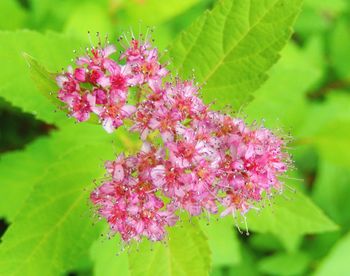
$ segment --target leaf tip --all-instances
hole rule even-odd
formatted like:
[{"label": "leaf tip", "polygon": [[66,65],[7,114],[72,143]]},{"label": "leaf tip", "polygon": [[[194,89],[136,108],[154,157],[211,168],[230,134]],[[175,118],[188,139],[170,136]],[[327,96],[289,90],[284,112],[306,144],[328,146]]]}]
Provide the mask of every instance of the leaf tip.
[{"label": "leaf tip", "polygon": [[29,68],[30,66],[31,68],[31,65],[34,59],[32,56],[25,52],[23,52],[21,53],[23,58],[24,58]]}]

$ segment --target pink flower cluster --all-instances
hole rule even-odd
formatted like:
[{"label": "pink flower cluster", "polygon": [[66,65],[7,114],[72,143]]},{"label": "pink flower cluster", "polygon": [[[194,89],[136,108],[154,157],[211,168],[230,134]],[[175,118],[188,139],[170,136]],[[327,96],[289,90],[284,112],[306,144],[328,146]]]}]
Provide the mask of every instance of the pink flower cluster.
[{"label": "pink flower cluster", "polygon": [[[130,46],[123,51],[120,57],[126,64],[120,65],[108,57],[116,49],[112,46],[92,49],[90,55],[77,59],[77,67],[57,77],[60,90],[57,97],[66,103],[69,113],[79,121],[86,121],[91,113],[95,113],[106,130],[110,132],[124,124],[126,118],[131,123],[130,131],[139,133],[144,146],[137,154],[129,156],[120,155],[113,161],[107,161],[105,165],[108,176],[91,194],[91,202],[97,206],[99,216],[104,217],[108,222],[113,233],[120,233],[122,240],[128,242],[145,237],[153,241],[163,240],[166,235],[166,227],[175,225],[180,211],[185,211],[192,216],[222,212],[221,216],[237,212],[243,215],[266,195],[270,195],[276,190],[281,190],[282,185],[278,177],[286,171],[289,157],[284,151],[285,142],[265,127],[248,127],[244,121],[210,109],[199,97],[199,88],[191,81],[183,81],[177,78],[173,81],[167,81],[168,70],[159,62],[157,49],[151,47],[150,43],[133,39]],[[133,106],[127,103],[132,91],[138,94],[137,101]]]},{"label": "pink flower cluster", "polygon": [[148,42],[140,45],[139,40],[132,40],[132,46],[119,58],[126,59],[126,65],[121,65],[109,57],[116,52],[116,48],[113,44],[103,48],[100,47],[94,48],[84,56],[77,59],[75,70],[69,67],[67,72],[58,76],[56,79],[59,87],[58,98],[65,103],[70,115],[74,117],[80,122],[87,121],[92,113],[97,115],[100,122],[106,131],[110,133],[122,125],[124,120],[128,118],[136,111],[136,107],[127,103],[130,88],[135,87],[144,90],[147,86],[154,82],[161,81],[169,72],[158,62],[158,52],[156,48],[151,48]]}]

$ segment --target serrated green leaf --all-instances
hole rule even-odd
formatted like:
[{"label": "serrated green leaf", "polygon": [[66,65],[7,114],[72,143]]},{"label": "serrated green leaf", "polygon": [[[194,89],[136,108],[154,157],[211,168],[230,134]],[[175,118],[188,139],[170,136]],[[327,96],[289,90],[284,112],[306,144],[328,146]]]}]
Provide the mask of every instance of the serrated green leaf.
[{"label": "serrated green leaf", "polygon": [[73,58],[73,50],[81,46],[79,42],[69,37],[52,33],[48,33],[44,35],[33,31],[19,31],[15,32],[0,32],[0,44],[1,46],[0,57],[2,61],[2,68],[0,76],[0,97],[2,97],[15,106],[20,108],[25,112],[32,113],[38,118],[46,122],[57,124],[66,124],[68,121],[63,112],[54,112],[55,108],[46,97],[39,92],[30,76],[30,71],[27,63],[21,54],[24,52],[36,58],[38,62],[50,72],[56,72],[70,63],[70,59]]},{"label": "serrated green leaf", "polygon": [[210,268],[210,253],[206,238],[196,222],[188,223],[183,222],[183,225],[169,229],[169,240],[167,245],[156,243],[150,247],[148,243],[144,242],[140,244],[140,252],[132,252],[129,256],[130,272],[132,276],[146,276],[161,275],[168,276],[172,275],[176,276],[185,275],[190,275],[197,276],[208,275]]},{"label": "serrated green leaf", "polygon": [[[36,184],[45,181],[46,177],[51,175],[49,168],[59,162],[70,152],[78,147],[96,144],[97,143],[107,143],[103,146],[108,146],[111,152],[114,150],[110,142],[114,138],[106,134],[100,126],[96,126],[84,124],[79,125],[67,126],[61,131],[54,132],[48,137],[44,137],[37,140],[32,143],[23,151],[12,152],[1,156],[0,163],[0,176],[1,180],[0,187],[0,194],[7,194],[0,202],[0,216],[4,216],[11,222],[12,222],[28,196]],[[119,137],[123,137],[123,133],[120,133]],[[103,156],[101,150],[100,158]]]},{"label": "serrated green leaf", "polygon": [[345,276],[349,275],[350,271],[349,263],[350,241],[350,233],[349,233],[340,240],[331,251],[329,255],[324,259],[320,266],[316,271],[314,275],[319,276],[326,276],[330,275]]},{"label": "serrated green leaf", "polygon": [[310,261],[310,257],[302,252],[291,254],[279,253],[262,259],[258,264],[259,269],[262,273],[270,275],[303,275],[305,272]]},{"label": "serrated green leaf", "polygon": [[92,188],[93,179],[104,174],[100,158],[106,158],[110,150],[107,143],[95,143],[91,145],[72,148],[53,164],[47,164],[47,174],[37,182],[31,194],[28,198],[4,236],[0,248],[0,275],[57,275],[80,265],[82,259],[88,257],[88,251],[92,241],[96,239],[99,231],[99,227],[93,227],[88,208],[89,192]]},{"label": "serrated green leaf", "polygon": [[266,1],[254,0],[225,0],[219,2],[211,12],[206,13],[175,41],[171,48],[170,55],[173,59],[174,67],[179,72],[181,76],[190,77],[194,68],[197,81],[205,84],[203,88],[203,98],[209,102],[217,98],[219,106],[230,104],[237,108],[251,99],[251,95],[267,78],[266,71],[278,60],[278,53],[291,35],[291,27],[299,11],[301,4],[301,0],[270,0]]}]

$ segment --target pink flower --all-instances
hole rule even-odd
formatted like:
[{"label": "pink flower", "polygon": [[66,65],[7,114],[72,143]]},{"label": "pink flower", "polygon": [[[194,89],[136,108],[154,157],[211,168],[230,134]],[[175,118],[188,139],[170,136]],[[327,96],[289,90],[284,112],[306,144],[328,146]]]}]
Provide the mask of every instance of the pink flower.
[{"label": "pink flower", "polygon": [[159,60],[159,54],[146,37],[145,41],[132,39],[130,45],[125,45],[119,59],[123,65],[109,57],[117,50],[113,45],[93,48],[85,55],[78,58],[74,69],[69,67],[67,71],[56,78],[59,88],[58,97],[65,105],[69,113],[79,122],[88,120],[91,113],[96,113],[104,129],[110,133],[123,125],[127,125],[131,131],[139,134],[142,141],[142,149],[132,156],[119,155],[115,160],[105,162],[106,178],[91,194],[90,199],[96,208],[99,216],[105,218],[109,225],[112,233],[119,233],[124,242],[138,241],[145,237],[153,241],[163,240],[168,232],[166,228],[176,224],[179,212],[184,210],[192,216],[197,216],[203,213],[214,214],[223,207],[222,216],[238,213],[243,215],[263,199],[263,195],[271,196],[274,191],[283,188],[279,178],[288,168],[289,156],[284,150],[285,142],[265,127],[249,126],[242,120],[217,111],[211,111],[209,105],[204,104],[199,95],[200,88],[192,81],[183,81],[176,77],[172,83],[167,78],[170,72]]}]

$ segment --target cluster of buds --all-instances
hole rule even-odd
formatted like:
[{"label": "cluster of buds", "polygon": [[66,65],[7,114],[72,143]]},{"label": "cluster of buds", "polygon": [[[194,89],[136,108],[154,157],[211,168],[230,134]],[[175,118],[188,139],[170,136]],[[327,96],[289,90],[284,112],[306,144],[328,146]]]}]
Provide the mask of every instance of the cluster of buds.
[{"label": "cluster of buds", "polygon": [[[107,132],[112,132],[120,126],[129,124],[129,131],[139,133],[143,146],[138,153],[128,156],[121,154],[113,161],[106,161],[107,179],[91,193],[91,201],[96,207],[99,215],[107,220],[113,233],[119,233],[124,242],[137,241],[145,237],[153,241],[163,240],[166,236],[166,228],[175,225],[179,218],[179,212],[184,211],[193,216],[213,214],[220,212],[221,216],[238,213],[243,215],[265,197],[283,189],[279,176],[286,172],[289,160],[288,154],[284,152],[285,141],[262,126],[249,126],[241,119],[213,110],[200,99],[199,92],[200,88],[193,80],[183,81],[178,78],[172,79],[165,65],[160,63],[157,49],[153,47],[148,39],[137,39],[133,38],[120,54],[119,64],[109,56],[117,50],[113,45],[94,48],[84,56],[77,59],[75,70],[71,69],[56,78],[59,86],[58,98],[66,104],[69,114],[79,121],[88,120],[91,113],[96,114]],[[134,105],[130,104],[132,98],[136,98]]]}]

